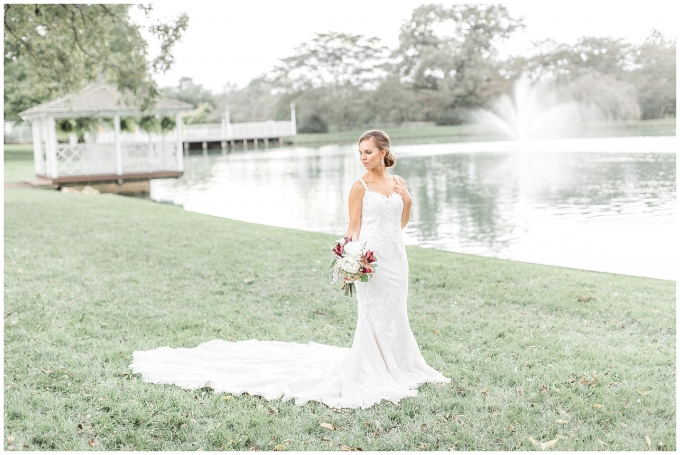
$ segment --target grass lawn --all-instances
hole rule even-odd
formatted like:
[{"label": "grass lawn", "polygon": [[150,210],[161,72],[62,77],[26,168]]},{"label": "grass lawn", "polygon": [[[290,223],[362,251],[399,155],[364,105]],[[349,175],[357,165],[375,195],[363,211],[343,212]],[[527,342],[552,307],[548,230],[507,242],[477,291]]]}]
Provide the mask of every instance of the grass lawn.
[{"label": "grass lawn", "polygon": [[[386,402],[368,409],[337,412],[315,402],[297,408],[292,402],[268,401],[258,397],[215,394],[209,388],[191,391],[172,386],[145,383],[128,369],[132,352],[161,346],[190,347],[217,338],[232,340],[258,339],[350,345],[356,321],[356,303],[327,282],[331,236],[227,220],[184,211],[178,207],[112,195],[89,196],[45,190],[5,188],[4,413],[5,450],[270,450],[355,450],[540,450],[542,444],[558,450],[676,450],[675,282],[559,268],[407,247],[410,265],[409,319],[427,363],[452,378],[451,384],[422,386],[418,397],[405,399],[397,406]],[[338,430],[325,429],[319,423],[332,423]],[[305,273],[290,268],[298,263]]]},{"label": "grass lawn", "polygon": [[[422,126],[403,128],[386,128],[392,143],[401,145],[418,143],[441,142],[508,140],[505,136],[493,132],[478,125],[457,125],[453,126]],[[676,118],[669,118],[624,122],[605,122],[589,125],[588,130],[581,132],[586,136],[610,136],[665,135],[675,135],[676,127]],[[294,140],[295,145],[315,145],[333,143],[355,143],[361,135],[368,128],[359,128],[351,130],[318,134],[297,134]]]},{"label": "grass lawn", "polygon": [[20,182],[25,178],[32,178],[35,176],[33,154],[33,149],[31,144],[23,145],[4,145],[4,182]]}]

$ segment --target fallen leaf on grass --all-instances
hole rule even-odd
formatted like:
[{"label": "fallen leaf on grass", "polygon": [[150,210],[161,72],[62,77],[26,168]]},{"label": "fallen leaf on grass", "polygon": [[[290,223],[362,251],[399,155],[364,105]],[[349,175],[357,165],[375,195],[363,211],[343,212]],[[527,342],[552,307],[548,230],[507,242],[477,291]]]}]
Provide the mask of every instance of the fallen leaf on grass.
[{"label": "fallen leaf on grass", "polygon": [[322,422],[321,424],[320,422],[320,426],[331,430],[336,430],[337,428],[331,423]]},{"label": "fallen leaf on grass", "polygon": [[257,446],[254,446],[250,447],[249,451],[256,451],[258,450]]},{"label": "fallen leaf on grass", "polygon": [[346,451],[351,451],[351,448],[345,445],[341,445],[340,448],[341,450]]},{"label": "fallen leaf on grass", "polygon": [[637,390],[637,392],[641,395],[647,395],[651,393],[651,390],[647,391]]},{"label": "fallen leaf on grass", "polygon": [[97,443],[96,439],[92,438],[94,439],[92,439],[87,443],[92,447],[93,447],[97,445]]},{"label": "fallen leaf on grass", "polygon": [[646,442],[649,448],[650,446],[651,448],[651,440],[649,435],[646,435],[645,438]]},{"label": "fallen leaf on grass", "polygon": [[557,438],[560,439],[568,440],[569,438],[565,436],[559,434],[558,433]]},{"label": "fallen leaf on grass", "polygon": [[483,389],[482,392],[483,394],[487,394],[489,390],[488,386],[487,388]]},{"label": "fallen leaf on grass", "polygon": [[223,399],[226,400],[230,400],[234,397],[232,396],[231,396],[227,395],[229,396],[224,396]]},{"label": "fallen leaf on grass", "polygon": [[14,444],[15,440],[14,437],[10,436],[7,439],[7,444],[10,445]]},{"label": "fallen leaf on grass", "polygon": [[601,408],[602,406],[601,404],[597,403],[592,405],[594,406],[592,407],[597,408]]},{"label": "fallen leaf on grass", "polygon": [[540,444],[542,450],[543,449],[551,448],[555,447],[558,441],[558,439],[554,439],[547,442],[543,443]]},{"label": "fallen leaf on grass", "polygon": [[528,439],[533,445],[538,446],[539,444],[533,437],[529,436]]},{"label": "fallen leaf on grass", "polygon": [[563,424],[562,425],[569,423],[565,420],[561,419],[556,419],[555,422],[559,424]]},{"label": "fallen leaf on grass", "polygon": [[274,446],[273,450],[276,451],[286,451],[288,446],[281,444]]}]

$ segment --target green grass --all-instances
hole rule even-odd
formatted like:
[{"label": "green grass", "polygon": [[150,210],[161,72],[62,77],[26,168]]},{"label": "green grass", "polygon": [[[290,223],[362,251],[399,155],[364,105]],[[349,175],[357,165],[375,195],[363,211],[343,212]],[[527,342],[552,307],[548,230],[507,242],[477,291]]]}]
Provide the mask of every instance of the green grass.
[{"label": "green grass", "polygon": [[4,147],[4,182],[19,182],[25,178],[32,178],[35,176],[33,154],[33,149],[31,144],[25,145],[12,145],[6,144]]},{"label": "green grass", "polygon": [[[178,207],[112,195],[89,196],[45,190],[5,189],[4,420],[5,450],[235,450],[286,448],[290,450],[339,450],[343,446],[368,450],[539,450],[529,438],[541,443],[557,439],[555,450],[635,450],[676,449],[675,382],[675,282],[543,266],[407,247],[410,265],[409,320],[426,361],[453,379],[450,385],[423,385],[418,396],[361,410],[337,412],[315,402],[302,406],[243,395],[229,399],[208,389],[189,391],[174,386],[145,383],[128,370],[132,352],[161,346],[190,347],[215,338],[231,340],[258,339],[350,345],[356,321],[356,303],[327,282],[328,245],[336,237],[222,219],[184,211]],[[320,427],[320,422],[334,423],[336,431]],[[289,265],[302,263],[303,275]]]},{"label": "green grass", "polygon": [[[405,144],[410,144],[436,142],[449,142],[507,140],[505,136],[492,132],[477,125],[457,125],[453,126],[427,126],[386,128],[392,143]],[[606,122],[591,124],[586,131],[582,132],[584,136],[622,136],[639,135],[642,130],[647,130],[644,135],[675,135],[676,125],[676,118],[667,118],[636,121]],[[368,128],[357,128],[352,130],[324,133],[320,134],[297,134],[294,140],[295,145],[314,145],[334,143],[355,143]]]}]

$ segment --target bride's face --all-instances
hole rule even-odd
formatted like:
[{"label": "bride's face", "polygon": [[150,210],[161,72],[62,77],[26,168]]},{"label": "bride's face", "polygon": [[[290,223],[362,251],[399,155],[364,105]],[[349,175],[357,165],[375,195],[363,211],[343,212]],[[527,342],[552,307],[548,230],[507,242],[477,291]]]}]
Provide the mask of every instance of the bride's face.
[{"label": "bride's face", "polygon": [[360,160],[366,169],[370,170],[380,165],[382,157],[387,153],[383,151],[380,151],[375,143],[374,137],[369,139],[362,141],[359,145]]}]

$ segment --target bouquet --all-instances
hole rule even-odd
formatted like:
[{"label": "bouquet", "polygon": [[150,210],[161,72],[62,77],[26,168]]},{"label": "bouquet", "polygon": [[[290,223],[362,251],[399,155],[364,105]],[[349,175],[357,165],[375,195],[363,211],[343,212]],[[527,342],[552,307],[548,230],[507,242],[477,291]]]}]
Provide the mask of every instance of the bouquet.
[{"label": "bouquet", "polygon": [[365,245],[357,241],[353,241],[349,236],[336,241],[335,245],[331,248],[334,254],[334,259],[331,267],[333,270],[331,277],[331,284],[335,283],[342,278],[343,286],[341,289],[345,291],[345,295],[353,295],[356,291],[354,281],[368,282],[374,275],[377,266],[375,257],[373,252],[366,250]]}]

